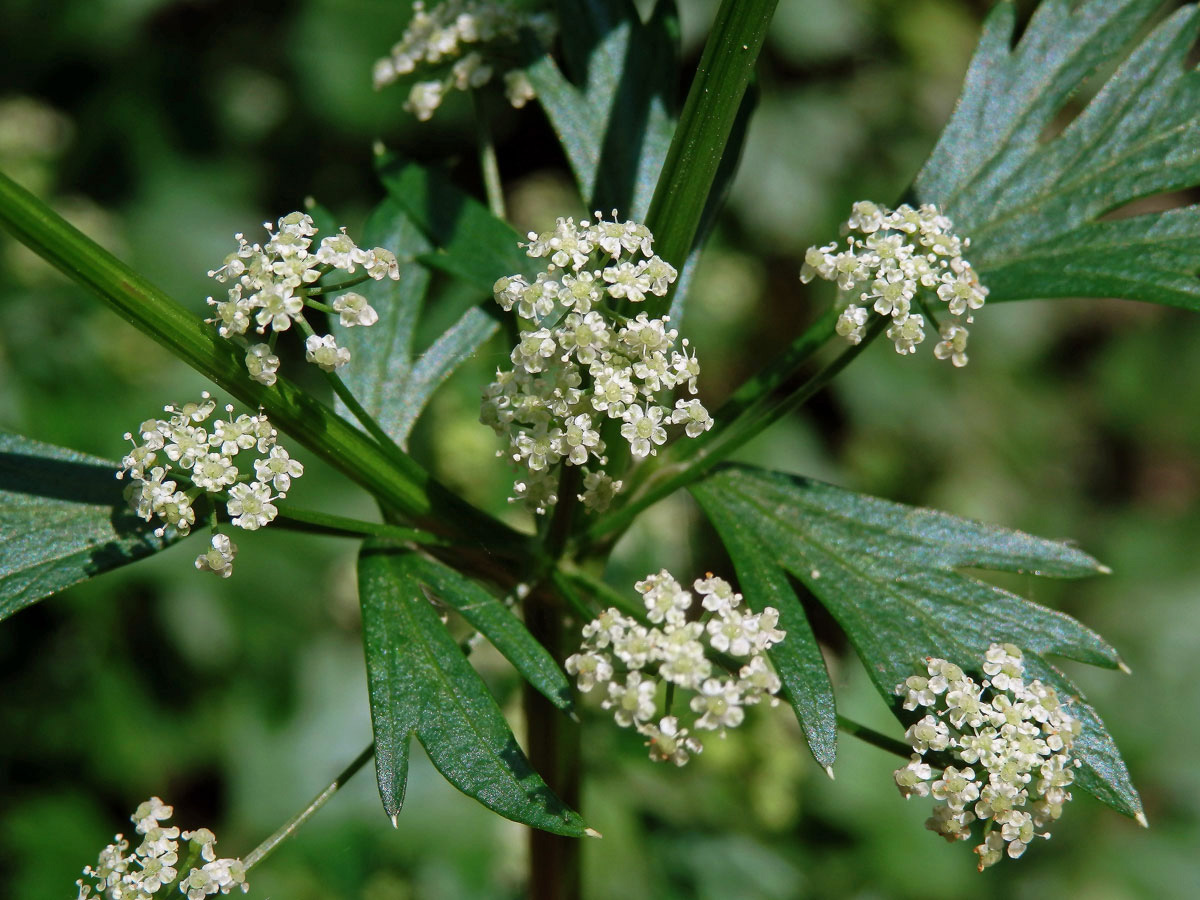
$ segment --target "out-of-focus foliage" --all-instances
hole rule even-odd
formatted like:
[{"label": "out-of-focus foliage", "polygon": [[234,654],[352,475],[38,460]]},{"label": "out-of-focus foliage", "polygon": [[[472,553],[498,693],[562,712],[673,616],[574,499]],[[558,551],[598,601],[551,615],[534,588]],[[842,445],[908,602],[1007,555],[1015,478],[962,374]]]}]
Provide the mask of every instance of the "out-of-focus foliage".
[{"label": "out-of-focus foliage", "polygon": [[[742,455],[756,464],[1077,543],[1115,570],[1110,577],[1071,584],[997,575],[1013,591],[1076,616],[1115,644],[1134,676],[1070,668],[1122,748],[1152,825],[1146,832],[1088,798],[1071,803],[1053,839],[980,877],[966,848],[947,846],[920,827],[927,811],[899,799],[889,778],[896,759],[843,736],[835,783],[815,765],[788,710],[764,711],[680,772],[650,766],[636,738],[585,712],[583,815],[606,836],[584,846],[589,897],[912,897],[989,896],[1190,897],[1199,878],[1200,770],[1194,764],[1200,702],[1200,573],[1193,562],[1200,521],[1200,325],[1189,313],[1126,303],[1061,301],[988,307],[978,316],[966,371],[873,347],[795,420],[773,428]],[[186,543],[18,613],[0,627],[0,734],[22,736],[0,742],[0,885],[13,897],[60,897],[139,800],[159,793],[185,820],[211,823],[228,852],[245,852],[302,805],[370,740],[351,543],[260,531],[228,582],[189,573],[196,548]],[[403,90],[372,92],[369,67],[402,31],[406,5],[382,0],[304,0],[288,5],[6,0],[0,37],[0,93],[33,98],[51,111],[46,140],[29,151],[0,141],[0,163],[197,312],[216,286],[203,275],[227,253],[231,235],[300,206],[310,193],[355,229],[382,193],[372,170],[373,139],[420,160],[449,162],[459,183],[478,188],[469,108],[457,97],[423,126],[402,112]],[[803,248],[833,238],[853,199],[897,200],[930,150],[956,98],[986,4],[942,0],[815,0],[781,3],[761,66],[761,100],[729,207],[693,280],[683,327],[705,360],[705,401],[719,402],[830,299],[796,280]],[[199,378],[8,242],[0,244],[0,427],[109,459],[122,453],[122,434],[162,406],[202,390]],[[415,753],[398,832],[385,821],[370,775],[361,775],[253,876],[254,896],[296,898],[493,898],[520,891],[524,834],[455,792]],[[501,512],[510,479],[489,431],[475,423],[479,388],[507,356],[499,340],[487,344],[435,397],[409,443],[447,482]],[[537,106],[513,113],[497,105],[500,164],[518,230],[586,211]],[[624,590],[650,570],[732,572],[693,504],[682,496],[652,509],[619,548],[608,578]],[[885,730],[896,726],[835,627],[816,619],[842,712]],[[307,457],[308,474],[288,497],[299,506],[371,516],[365,495]],[[449,279],[434,278],[414,346],[418,354],[475,299]],[[517,679],[499,657],[483,650],[472,657],[518,727]],[[682,2],[686,71],[694,65],[715,3]]]}]

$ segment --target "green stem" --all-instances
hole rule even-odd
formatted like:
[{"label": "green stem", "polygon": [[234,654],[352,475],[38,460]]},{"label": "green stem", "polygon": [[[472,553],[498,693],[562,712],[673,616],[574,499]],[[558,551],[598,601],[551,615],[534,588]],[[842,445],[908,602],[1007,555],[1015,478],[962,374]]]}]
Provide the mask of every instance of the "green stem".
[{"label": "green stem", "polygon": [[474,109],[479,156],[482,175],[490,211],[499,219],[506,220],[506,207],[494,141],[488,123],[486,112],[481,98],[477,90],[470,90]]},{"label": "green stem", "polygon": [[633,498],[623,507],[598,519],[582,536],[582,543],[590,544],[608,535],[605,546],[618,536],[640,512],[679,489],[693,483],[784,415],[795,410],[822,389],[869,345],[890,320],[886,317],[877,317],[871,324],[863,341],[850,347],[784,398],[752,405],[733,427],[727,428],[705,446],[689,454],[687,459],[659,470],[644,483],[641,493]]},{"label": "green stem", "polygon": [[337,312],[330,305],[314,299],[306,293],[304,303],[305,307],[317,310],[328,315],[337,315]]},{"label": "green stem", "polygon": [[852,720],[838,713],[837,718],[837,725],[840,730],[876,747],[899,756],[907,760],[912,756],[913,750],[911,746]]},{"label": "green stem", "polygon": [[388,453],[333,411],[282,377],[270,388],[251,380],[235,343],[219,337],[215,330],[65,221],[26,190],[0,172],[0,225],[68,276],[93,291],[118,314],[248,406],[265,408],[275,425],[402,514],[437,531],[487,537],[490,550],[513,556],[530,553],[530,539],[468,504],[433,479],[415,460],[402,452]]},{"label": "green stem", "polygon": [[[399,460],[408,456],[404,452],[361,404],[349,388],[335,371],[321,370],[336,395],[357,420],[375,440],[388,456]],[[305,338],[315,335],[315,331],[302,316],[296,319],[297,326]]]},{"label": "green stem", "polygon": [[338,283],[310,288],[305,291],[305,296],[314,296],[339,292],[362,283],[370,279],[371,275],[363,273],[363,275]]},{"label": "green stem", "polygon": [[340,537],[380,537],[429,546],[448,546],[446,539],[426,531],[387,524],[370,522],[321,512],[294,508],[289,506],[286,510],[280,510],[272,525],[286,530]]},{"label": "green stem", "polygon": [[[645,222],[656,237],[656,253],[681,270],[689,255],[729,137],[750,80],[778,0],[722,0],[669,149]],[[670,297],[647,299],[648,315],[657,317],[668,308]]]},{"label": "green stem", "polygon": [[356,773],[374,756],[374,742],[372,741],[343,771],[302,810],[294,816],[244,858],[243,863],[247,871],[265,859],[281,843],[290,837],[346,783]]},{"label": "green stem", "polygon": [[587,606],[576,590],[570,579],[559,568],[553,568],[549,574],[550,579],[556,589],[564,598],[570,606],[579,617],[581,622],[587,622],[594,618],[595,612]]}]

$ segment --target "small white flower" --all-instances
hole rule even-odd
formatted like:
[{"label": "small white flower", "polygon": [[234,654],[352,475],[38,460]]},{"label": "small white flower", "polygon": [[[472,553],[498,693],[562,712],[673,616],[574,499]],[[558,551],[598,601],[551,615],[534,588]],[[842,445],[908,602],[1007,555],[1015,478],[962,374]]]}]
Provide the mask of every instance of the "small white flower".
[{"label": "small white flower", "polygon": [[682,623],[692,602],[692,595],[683,589],[665,568],[656,575],[650,575],[635,585],[635,589],[643,596],[643,601],[647,611],[647,618],[653,623],[663,622]]},{"label": "small white flower", "polygon": [[930,792],[930,787],[929,783],[932,777],[932,769],[930,765],[922,760],[921,755],[914,755],[908,765],[896,770],[893,776],[902,795],[907,799],[913,796],[922,797],[928,796]]},{"label": "small white flower", "polygon": [[286,331],[291,327],[292,320],[300,315],[303,309],[303,300],[289,289],[281,285],[270,285],[255,295],[259,311],[256,316],[260,334],[268,327],[277,332]]},{"label": "small white flower", "polygon": [[278,511],[271,501],[275,499],[267,486],[259,483],[251,484],[241,483],[233,486],[229,493],[231,497],[227,503],[227,510],[233,525],[248,530],[255,530],[268,524],[276,517]]},{"label": "small white flower", "polygon": [[698,399],[678,400],[672,416],[672,422],[676,424],[685,424],[685,432],[688,437],[694,438],[707,431],[713,426],[713,420],[707,410]]},{"label": "small white flower", "polygon": [[699,754],[703,748],[699,740],[689,736],[688,729],[679,727],[678,720],[676,716],[667,716],[662,718],[658,724],[643,724],[638,726],[638,731],[649,739],[647,745],[650,749],[650,759],[657,761],[669,761],[680,767],[687,763],[691,755]]},{"label": "small white flower", "polygon": [[505,87],[505,94],[511,106],[518,109],[523,108],[528,102],[537,96],[531,82],[523,71],[514,69],[506,73],[504,77]]},{"label": "small white flower", "polygon": [[270,386],[276,383],[278,370],[280,363],[279,357],[275,355],[267,344],[257,343],[248,348],[245,359],[247,370],[253,380],[265,385]]},{"label": "small white flower", "polygon": [[331,372],[349,362],[351,355],[349,349],[338,347],[335,337],[331,335],[309,335],[305,343],[306,361],[315,364],[324,371]]},{"label": "small white flower", "polygon": [[378,320],[378,314],[363,295],[349,291],[335,298],[332,304],[333,310],[340,314],[340,324],[345,327],[362,326],[366,327],[375,324]]},{"label": "small white flower", "polygon": [[611,662],[606,655],[593,652],[587,652],[573,655],[567,658],[564,665],[568,674],[576,676],[578,689],[585,694],[598,684],[607,683],[612,677],[613,671]]},{"label": "small white flower", "polygon": [[375,247],[368,251],[364,266],[369,276],[375,280],[381,280],[385,278],[398,281],[400,276],[398,262],[395,254],[383,247]]},{"label": "small white flower", "polygon": [[736,608],[742,602],[742,596],[734,591],[731,584],[724,579],[715,576],[708,572],[704,579],[697,579],[693,586],[696,591],[702,595],[702,605],[704,609],[719,613]]},{"label": "small white flower", "polygon": [[224,578],[228,578],[232,572],[232,564],[237,552],[237,547],[225,534],[214,534],[211,540],[211,548],[196,558],[195,567],[201,571],[210,571]]},{"label": "small white flower", "polygon": [[371,254],[358,246],[348,235],[345,228],[341,228],[338,234],[324,237],[321,242],[315,257],[318,262],[351,273],[355,272],[357,266],[366,264],[371,258]]},{"label": "small white flower", "polygon": [[705,681],[701,686],[699,695],[691,699],[691,708],[693,712],[702,714],[695,724],[697,728],[709,730],[720,730],[723,734],[725,729],[735,727],[742,723],[745,714],[741,704],[742,698],[738,683],[732,680],[723,681],[713,678]]},{"label": "small white flower", "polygon": [[605,511],[610,505],[613,499],[623,486],[623,481],[615,480],[603,471],[585,473],[583,481],[584,492],[577,497],[589,511],[599,513]]},{"label": "small white flower", "polygon": [[632,454],[636,458],[643,458],[657,453],[656,447],[665,443],[667,437],[665,429],[661,425],[664,411],[662,407],[652,405],[645,408],[638,404],[632,404],[625,410],[624,422],[620,430],[621,436],[629,442]]},{"label": "small white flower", "polygon": [[623,685],[613,681],[608,684],[608,697],[602,704],[602,708],[614,710],[614,718],[619,726],[628,727],[636,723],[649,721],[655,714],[654,698],[658,683],[654,680],[646,677],[640,672],[634,671],[628,674]]},{"label": "small white flower", "polygon": [[281,447],[274,447],[267,458],[255,461],[256,480],[264,484],[270,483],[277,493],[281,496],[290,490],[292,479],[303,475],[304,469],[302,464],[291,458],[287,450]]}]

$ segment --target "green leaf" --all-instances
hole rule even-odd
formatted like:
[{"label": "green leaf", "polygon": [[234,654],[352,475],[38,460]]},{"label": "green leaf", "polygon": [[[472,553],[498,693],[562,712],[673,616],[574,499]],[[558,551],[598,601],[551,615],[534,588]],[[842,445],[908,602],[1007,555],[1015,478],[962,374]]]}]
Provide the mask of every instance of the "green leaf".
[{"label": "green leaf", "polygon": [[1118,59],[1161,4],[1155,0],[1048,0],[1039,6],[1016,46],[1011,46],[1017,13],[1011,3],[1000,4],[988,18],[957,108],[913,188],[918,200],[936,203],[973,242],[969,255],[994,300],[1072,296],[1114,296],[1200,310],[1200,205],[1106,221],[1104,217],[1137,199],[1164,192],[1184,190],[1200,185],[1200,76],[1187,61],[1200,25],[1200,13],[1193,4],[1176,11],[1144,38],[1076,118],[1054,137],[1043,139],[1073,94],[1099,69]]},{"label": "green leaf", "polygon": [[157,552],[178,538],[156,538],[151,525],[136,517],[123,498],[123,484],[115,478],[118,464],[0,431],[0,619],[79,582]]},{"label": "green leaf", "polygon": [[399,814],[406,786],[409,739],[415,735],[440,773],[455,787],[501,815],[536,828],[568,836],[582,836],[587,828],[579,815],[564,805],[530,766],[489,691],[447,631],[422,588],[423,575],[419,557],[410,552],[368,542],[359,557],[359,587],[380,793],[388,816]]},{"label": "green leaf", "polygon": [[[1071,578],[1106,572],[1098,562],[1075,547],[925,509],[885,501],[807,479],[740,466],[728,466],[691,489],[726,544],[751,604],[780,603],[786,628],[803,614],[798,601],[781,588],[786,574],[798,580],[834,617],[853,645],[882,696],[897,709],[893,690],[929,654],[970,667],[993,642],[1013,642],[1029,654],[1031,669],[1065,695],[1077,697],[1073,710],[1083,723],[1084,735],[1076,746],[1083,765],[1076,783],[1119,811],[1132,816],[1141,812],[1141,802],[1109,733],[1075,686],[1042,658],[1048,653],[1108,668],[1121,664],[1116,651],[1102,638],[1072,618],[959,571],[970,568]],[[825,734],[831,709],[822,716],[803,723],[808,733]],[[810,692],[818,699],[826,697],[826,684],[814,670]],[[751,590],[765,590],[765,601],[752,596]],[[812,716],[805,705],[798,704],[798,714]],[[779,649],[794,639],[791,630]]]},{"label": "green leaf", "polygon": [[506,223],[494,216],[486,207],[455,186],[443,174],[390,155],[381,158],[378,163],[379,175],[389,195],[413,221],[433,247],[420,256],[420,262],[466,281],[491,298],[495,281],[502,276],[520,273],[532,275],[538,268],[538,263],[526,256],[518,244],[524,239]]},{"label": "green leaf", "polygon": [[522,676],[559,709],[570,712],[573,706],[570,684],[565,674],[542,644],[537,641],[511,609],[482,586],[440,563],[427,557],[415,557],[411,565],[414,576],[436,595],[436,599],[458,612],[468,623],[485,636]]},{"label": "green leaf", "polygon": [[560,139],[585,201],[606,213],[612,209],[638,221],[644,220],[675,129],[675,96],[679,79],[677,15],[674,2],[658,2],[649,20],[643,24],[632,2],[606,3],[599,0],[559,0],[560,21],[573,23],[563,36],[564,58],[579,88],[570,83],[547,53],[526,70],[550,122]]},{"label": "green leaf", "polygon": [[[419,415],[437,387],[499,328],[496,322],[480,310],[472,308],[424,353],[414,360],[414,337],[430,277],[427,268],[415,260],[433,249],[421,230],[395,200],[385,199],[370,216],[363,233],[362,246],[383,246],[396,254],[400,267],[400,280],[367,281],[358,288],[381,317],[372,327],[343,327],[333,318],[330,324],[340,344],[351,350],[355,364],[346,368],[343,378],[358,400],[391,438],[403,448]],[[340,414],[348,413],[339,401],[337,407]]]}]

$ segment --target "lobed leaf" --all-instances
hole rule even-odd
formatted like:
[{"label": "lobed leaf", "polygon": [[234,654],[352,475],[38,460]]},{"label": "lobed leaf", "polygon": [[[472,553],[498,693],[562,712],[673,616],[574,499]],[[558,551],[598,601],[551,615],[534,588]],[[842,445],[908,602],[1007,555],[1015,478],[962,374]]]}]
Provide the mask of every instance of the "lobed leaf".
[{"label": "lobed leaf", "polygon": [[123,498],[123,483],[114,478],[118,464],[0,431],[0,620],[46,597],[92,577],[155,553],[178,539],[176,535],[162,538],[155,537],[152,526],[137,517]]},{"label": "lobed leaf", "polygon": [[1003,528],[862,495],[808,479],[741,466],[727,466],[691,489],[728,548],[749,602],[757,607],[768,602],[778,607],[789,637],[770,652],[781,673],[793,671],[788,690],[817,759],[824,763],[831,751],[832,696],[824,670],[818,668],[809,630],[801,627],[799,644],[782,659],[777,652],[793,642],[793,628],[805,614],[787,578],[797,579],[833,616],[852,643],[880,693],[897,709],[893,689],[930,654],[962,663],[980,659],[991,642],[1012,642],[1027,651],[1032,669],[1064,694],[1078,698],[1073,706],[1085,729],[1076,751],[1083,764],[1078,784],[1106,803],[1131,816],[1141,812],[1141,802],[1109,733],[1074,685],[1042,658],[1049,653],[1110,668],[1121,664],[1116,651],[1097,634],[1070,617],[959,571],[963,567],[1071,578],[1107,571],[1098,562],[1075,547]]},{"label": "lobed leaf", "polygon": [[570,82],[547,53],[526,69],[541,104],[564,149],[584,200],[607,214],[611,208],[636,221],[644,221],[676,126],[676,92],[679,79],[677,14],[674,2],[660,0],[644,24],[632,2],[605,3],[598,0],[559,0],[560,21],[573,23],[563,34],[563,56],[575,83]]},{"label": "lobed leaf", "polygon": [[558,708],[570,712],[573,706],[570,684],[565,674],[544,646],[537,641],[511,609],[482,586],[431,558],[415,556],[411,566],[414,575],[423,586],[431,590],[438,600],[458,612],[469,624],[486,637],[523,677]]},{"label": "lobed leaf", "polygon": [[396,816],[402,807],[407,775],[409,740],[414,736],[421,742],[434,765],[452,785],[501,815],[529,826],[568,836],[582,836],[587,828],[580,816],[561,802],[532,768],[515,739],[493,697],[444,626],[421,585],[430,576],[426,564],[414,553],[369,542],[359,556],[359,587],[379,788],[387,815]]},{"label": "lobed leaf", "polygon": [[994,300],[1072,296],[1114,296],[1200,310],[1200,206],[1145,213],[1110,222],[1104,219],[1137,199],[1200,185],[1200,75],[1187,62],[1200,26],[1200,10],[1189,4],[1162,21],[1125,59],[1085,108],[1057,136],[1043,139],[1069,99],[1098,70],[1120,57],[1161,5],[1157,0],[1047,0],[1039,6],[1017,44],[1011,45],[1017,16],[1012,3],[1002,3],[988,17],[957,108],[914,186],[916,198],[937,204],[973,242],[970,257]]}]

